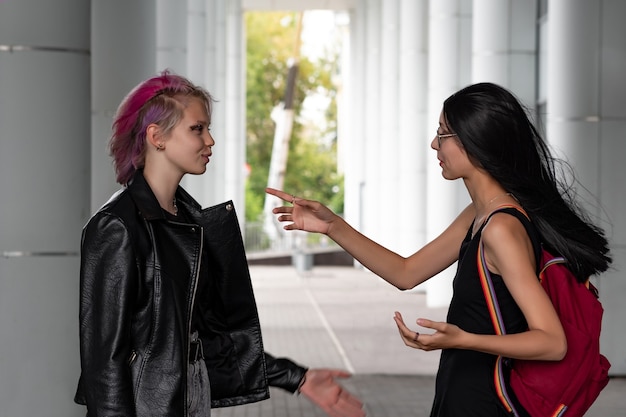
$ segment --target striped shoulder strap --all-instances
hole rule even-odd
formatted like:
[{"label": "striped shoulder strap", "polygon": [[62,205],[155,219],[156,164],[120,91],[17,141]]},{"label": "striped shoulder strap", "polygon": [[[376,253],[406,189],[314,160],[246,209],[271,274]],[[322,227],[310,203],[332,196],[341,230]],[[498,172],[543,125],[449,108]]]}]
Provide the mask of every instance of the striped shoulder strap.
[{"label": "striped shoulder strap", "polygon": [[[478,273],[487,306],[496,335],[505,335],[506,331],[504,323],[496,296],[491,275],[488,269],[484,254],[484,247],[481,234],[477,256]],[[498,355],[494,369],[494,383],[497,394],[501,402],[509,413],[516,417],[520,415],[509,395],[506,385],[504,375],[504,358]],[[543,280],[545,271],[552,265],[566,263],[564,257],[550,257],[538,260],[542,265],[539,272],[539,279]],[[502,205],[495,209],[487,218],[503,208],[514,208],[529,218],[527,214],[519,207],[512,205]],[[562,416],[568,408],[563,406],[555,410],[551,417],[557,417]],[[542,251],[542,255],[548,252]]]},{"label": "striped shoulder strap", "polygon": [[[499,306],[490,272],[488,269],[484,254],[484,247],[481,234],[477,256],[478,273],[482,289],[486,302],[489,313],[496,335],[506,335],[506,330]],[[494,383],[497,395],[507,411],[517,417],[519,414],[508,392],[505,381],[504,372],[504,359],[500,354],[497,358],[494,370]],[[496,208],[487,218],[488,219],[495,213],[504,208],[515,208],[527,217],[529,216],[519,207],[512,205],[503,205]]]},{"label": "striped shoulder strap", "polygon": [[[479,277],[487,306],[496,335],[505,335],[506,331],[493,285],[493,283],[484,256],[484,246],[481,238],[479,245],[477,257],[477,261]],[[493,377],[497,395],[507,411],[517,417],[519,414],[514,405],[508,392],[505,381],[504,372],[504,359],[501,355],[497,357]]]}]

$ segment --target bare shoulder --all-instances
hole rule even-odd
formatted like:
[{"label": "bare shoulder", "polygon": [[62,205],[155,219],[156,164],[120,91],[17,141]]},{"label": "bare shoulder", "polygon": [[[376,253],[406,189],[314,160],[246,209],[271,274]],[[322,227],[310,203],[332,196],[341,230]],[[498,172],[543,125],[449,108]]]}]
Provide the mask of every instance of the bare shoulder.
[{"label": "bare shoulder", "polygon": [[511,245],[516,246],[520,244],[526,246],[530,243],[530,239],[524,226],[518,218],[512,215],[505,213],[494,213],[483,229],[482,236],[483,240],[487,246],[494,248],[503,245],[507,246]]},{"label": "bare shoulder", "polygon": [[491,218],[483,230],[482,238],[485,248],[485,254],[489,266],[497,273],[503,276],[508,283],[508,278],[513,279],[515,277],[522,276],[535,277],[532,273],[534,269],[534,253],[532,243],[524,226],[518,218],[509,214],[503,213],[496,213]]},{"label": "bare shoulder", "polygon": [[515,216],[508,213],[501,212],[493,213],[485,226],[483,233],[484,234],[500,236],[512,233],[517,233],[522,232],[526,234],[525,228],[521,221]]}]

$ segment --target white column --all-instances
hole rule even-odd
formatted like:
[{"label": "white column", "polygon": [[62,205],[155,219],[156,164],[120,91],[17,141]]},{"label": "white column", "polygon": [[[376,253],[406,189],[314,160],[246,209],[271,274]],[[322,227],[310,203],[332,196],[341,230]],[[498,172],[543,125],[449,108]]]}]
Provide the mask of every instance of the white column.
[{"label": "white column", "polygon": [[380,178],[379,187],[377,193],[376,215],[380,228],[378,229],[379,243],[395,251],[399,251],[398,231],[393,224],[387,224],[390,212],[395,211],[395,207],[404,203],[398,198],[401,194],[399,187],[399,166],[396,155],[399,150],[399,53],[399,0],[386,0],[381,3],[381,13],[379,18],[381,22],[380,59],[380,78],[377,84],[380,88],[380,101],[376,102],[379,114],[380,123],[375,138],[376,145],[368,150],[376,155],[377,164],[380,168],[379,174]]},{"label": "white column", "polygon": [[601,39],[600,3],[595,3],[577,0],[551,1],[549,6],[548,29],[548,38],[547,109],[548,119],[547,128],[548,138],[559,154],[573,163],[584,186],[594,194],[598,191],[600,162],[599,158],[600,144],[600,69],[599,50]]},{"label": "white column", "polygon": [[[367,18],[367,9],[364,1],[359,1],[354,9],[350,10],[349,43],[349,51],[343,48],[343,53],[348,54],[349,65],[342,67],[341,79],[345,86],[344,97],[338,110],[338,123],[344,123],[345,127],[340,127],[338,149],[344,173],[344,218],[357,229],[365,232],[364,209],[364,187],[366,179],[366,157],[365,136],[366,82],[367,52],[366,48]],[[360,265],[355,260],[355,266]]]},{"label": "white column", "polygon": [[[338,103],[338,120],[339,126],[338,149],[338,158],[344,174],[344,217],[352,225],[360,231],[362,227],[362,197],[362,185],[364,181],[365,161],[365,148],[362,141],[365,133],[364,125],[365,79],[364,75],[365,61],[365,10],[361,2],[357,7],[350,11],[349,39],[345,41],[342,50],[342,61],[347,63],[342,65],[341,82],[344,87],[342,91],[342,98]],[[348,43],[350,48],[345,48]]]},{"label": "white column", "polygon": [[155,71],[159,72],[168,69],[181,76],[188,76],[187,65],[187,33],[185,29],[187,26],[187,11],[186,4],[178,0],[156,0],[156,38],[157,36],[156,66]]},{"label": "white column", "polygon": [[[198,51],[200,47],[204,47],[203,84],[217,101],[213,107],[211,130],[216,143],[213,149],[213,156],[205,174],[197,177],[187,176],[183,185],[205,206],[233,199],[240,219],[244,219],[245,201],[245,175],[244,171],[246,142],[245,129],[245,51],[243,35],[243,13],[240,0],[205,0],[203,9],[197,1],[192,2],[195,22],[200,14],[204,15],[204,31],[189,35],[189,45],[193,45],[193,50]],[[199,63],[191,68],[195,73],[199,73]],[[204,36],[203,40],[194,39],[193,36]]]},{"label": "white column", "polygon": [[169,28],[159,36],[158,59],[162,66],[180,68],[177,72],[189,77],[191,81],[206,88],[217,101],[213,107],[211,131],[216,143],[213,149],[214,154],[205,174],[198,176],[188,175],[183,178],[182,184],[204,207],[231,199],[235,202],[239,217],[244,218],[245,200],[244,190],[245,136],[245,97],[243,21],[243,14],[240,1],[208,0],[188,0],[184,7],[172,0],[159,0],[158,16],[168,20]]},{"label": "white column", "polygon": [[[201,193],[194,194],[205,206],[209,206],[222,200],[226,193],[224,177],[227,167],[227,156],[228,144],[226,120],[227,107],[225,79],[226,35],[226,6],[224,0],[206,0],[205,4],[204,37],[204,82],[208,90],[218,102],[214,103],[211,124],[211,132],[216,142],[213,148],[213,156],[205,174],[201,177],[195,177],[188,176],[188,183],[193,180],[197,184],[196,190],[201,190]],[[236,204],[236,210],[240,210],[240,204]]]},{"label": "white column", "polygon": [[[213,26],[209,24],[206,9],[214,3],[207,0],[187,0],[187,13],[186,26],[176,29],[181,33],[185,34],[185,43],[187,50],[186,62],[187,66],[187,75],[193,83],[201,85],[209,90],[210,94],[216,94],[207,85],[207,81],[212,73],[212,66],[207,74],[206,44],[207,40],[212,38]],[[213,182],[211,178],[213,174],[213,166],[216,162],[216,158],[212,158],[205,174],[199,176],[195,175],[186,175],[180,183],[202,206],[210,206],[209,197]],[[218,136],[219,130],[214,123],[211,127],[217,145],[220,138]]]},{"label": "white column", "polygon": [[0,13],[0,193],[3,197],[0,207],[0,364],[0,414],[8,416],[82,416],[86,410],[72,402],[80,371],[78,337],[78,302],[79,246],[81,229],[89,213],[89,2],[79,1],[25,1],[0,3]]},{"label": "white column", "polygon": [[140,0],[129,2],[122,0],[94,1],[91,5],[91,57],[92,128],[91,151],[92,174],[91,179],[91,211],[96,211],[120,186],[116,184],[114,171],[108,151],[108,146],[114,113],[122,100],[138,83],[155,75],[157,43],[156,25],[156,0]]},{"label": "white column", "polygon": [[362,209],[363,217],[363,232],[374,240],[380,240],[381,218],[379,217],[381,168],[380,163],[380,148],[385,145],[380,136],[380,113],[381,93],[382,87],[380,82],[381,72],[381,23],[380,18],[381,0],[365,0],[365,41],[364,45],[365,53],[365,66],[364,71],[365,83],[364,87],[366,92],[363,123],[365,128],[362,143],[365,149],[365,171],[363,187],[363,204]]},{"label": "white column", "polygon": [[[428,67],[429,109],[429,127],[425,133],[424,148],[429,147],[435,134],[444,99],[467,84],[470,73],[465,69],[470,67],[469,53],[471,49],[471,17],[468,2],[453,0],[430,0],[429,25],[429,63]],[[458,181],[453,182],[443,179],[434,151],[427,155],[427,176],[428,180],[426,204],[427,220],[427,240],[431,240],[441,233],[459,213],[462,207],[467,203],[467,199],[462,200],[464,185]],[[429,281],[427,287],[427,305],[432,306],[448,306],[452,293],[452,280],[455,270],[455,265]]]},{"label": "white column", "polygon": [[536,38],[537,6],[535,0],[530,0],[521,2],[512,0],[473,0],[472,49],[472,82],[492,82],[512,90],[527,106],[534,107],[536,99],[535,95],[536,75]]},{"label": "white column", "polygon": [[626,65],[626,28],[621,20],[626,13],[626,3],[613,1],[591,2],[580,0],[551,0],[548,10],[548,93],[547,97],[548,121],[548,141],[571,163],[582,186],[576,187],[586,206],[605,229],[610,240],[614,263],[613,268],[599,278],[597,282],[605,311],[603,325],[601,349],[612,363],[611,374],[620,375],[626,373],[626,337],[623,331],[623,324],[626,319],[626,304],[622,301],[626,295],[626,281],[623,274],[626,269],[626,195],[623,191],[626,168],[622,157],[626,154],[624,135],[626,131],[626,88],[623,82],[623,69]]},{"label": "white column", "polygon": [[385,226],[395,232],[399,251],[404,257],[410,255],[426,243],[426,171],[427,157],[433,155],[424,138],[429,138],[429,125],[427,106],[427,78],[428,62],[427,49],[428,41],[426,31],[422,29],[428,24],[428,0],[400,0],[399,25],[399,108],[397,117],[398,121],[398,145],[394,152],[398,165],[398,184],[395,190],[393,209],[402,223],[401,234],[394,225],[392,219],[388,219]]},{"label": "white column", "polygon": [[245,56],[246,52],[245,47],[243,12],[239,1],[227,0],[224,31],[226,42],[226,50],[224,56],[224,70],[218,79],[223,80],[225,91],[223,104],[224,112],[223,122],[225,127],[224,143],[225,155],[224,161],[225,165],[222,177],[224,185],[224,193],[219,200],[232,199],[243,222],[245,209],[245,181],[246,143],[246,119]]},{"label": "white column", "polygon": [[[349,108],[350,116],[349,155],[346,159],[346,219],[373,239],[406,256],[418,249],[425,241],[425,156],[429,154],[429,147],[424,139],[427,108],[427,75],[426,34],[423,28],[427,21],[427,1],[401,0],[392,2],[366,1],[358,2],[351,15],[351,70],[349,76],[350,103]],[[401,231],[393,221],[402,222]],[[394,212],[393,219],[387,215]]]},{"label": "white column", "polygon": [[196,83],[202,83],[204,86],[207,76],[205,70],[207,64],[205,57],[206,49],[207,33],[206,0],[187,0],[187,12],[188,14],[186,24],[187,53],[186,57],[188,77]]}]

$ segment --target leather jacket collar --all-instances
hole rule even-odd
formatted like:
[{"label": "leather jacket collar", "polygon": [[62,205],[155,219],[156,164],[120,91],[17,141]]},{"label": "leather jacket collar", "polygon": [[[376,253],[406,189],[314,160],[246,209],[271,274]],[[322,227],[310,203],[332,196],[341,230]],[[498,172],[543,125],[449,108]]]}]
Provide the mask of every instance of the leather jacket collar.
[{"label": "leather jacket collar", "polygon": [[[137,207],[144,218],[149,221],[154,220],[165,220],[166,216],[164,212],[146,180],[142,170],[137,170],[131,181],[127,186],[128,191]],[[193,199],[183,188],[179,186],[175,194],[176,200],[184,205],[192,213],[201,211],[201,207],[198,202]]]}]

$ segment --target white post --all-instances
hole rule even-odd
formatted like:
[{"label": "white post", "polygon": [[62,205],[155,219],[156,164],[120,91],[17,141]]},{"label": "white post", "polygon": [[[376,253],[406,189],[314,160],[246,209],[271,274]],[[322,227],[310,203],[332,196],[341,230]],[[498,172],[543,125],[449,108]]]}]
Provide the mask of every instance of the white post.
[{"label": "white post", "polygon": [[622,302],[626,294],[626,281],[623,274],[626,269],[626,224],[623,213],[626,206],[626,195],[623,191],[626,168],[623,158],[626,153],[624,134],[626,130],[626,89],[623,82],[626,30],[622,21],[626,11],[626,2],[590,2],[582,0],[551,0],[548,11],[548,92],[547,96],[548,120],[547,126],[549,142],[571,163],[582,186],[577,187],[584,204],[607,231],[614,261],[614,266],[597,280],[604,309],[601,349],[612,363],[611,374],[618,375],[626,373],[626,337],[623,331],[623,324],[626,317],[626,305]]},{"label": "white post", "polygon": [[90,108],[89,1],[51,1],[40,2],[0,2],[0,192],[4,197],[0,206],[0,373],[0,413],[4,416],[60,416],[77,417],[85,414],[85,408],[72,403],[80,372],[78,333],[79,249],[81,229],[90,214],[90,143]]},{"label": "white post", "polygon": [[[449,0],[430,0],[429,29],[429,56],[428,77],[429,95],[429,126],[425,136],[425,148],[429,146],[435,135],[444,100],[468,82],[462,77],[471,75],[464,69],[469,67],[469,54],[471,42],[471,17],[466,2]],[[459,202],[463,185],[459,182],[450,182],[443,178],[433,150],[427,157],[427,176],[428,180],[426,201],[427,221],[427,241],[432,240],[442,232],[460,212],[462,206]],[[450,267],[429,281],[427,285],[427,304],[432,307],[449,305],[452,294],[452,279],[454,275],[454,267]]]}]

